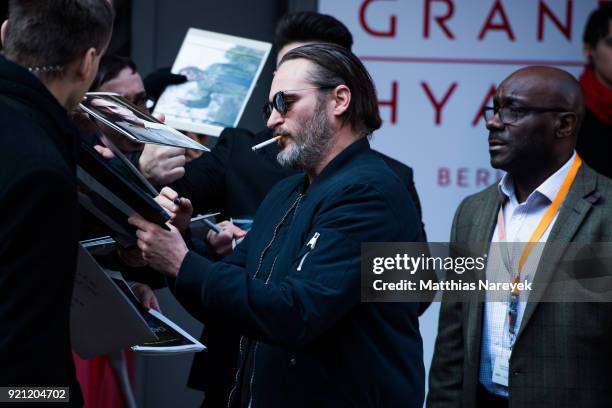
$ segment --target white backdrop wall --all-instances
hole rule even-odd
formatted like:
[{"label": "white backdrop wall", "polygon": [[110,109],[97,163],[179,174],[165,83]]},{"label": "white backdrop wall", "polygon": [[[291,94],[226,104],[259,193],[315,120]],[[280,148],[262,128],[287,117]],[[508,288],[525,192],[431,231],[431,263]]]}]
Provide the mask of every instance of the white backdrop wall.
[{"label": "white backdrop wall", "polygon": [[[448,241],[454,210],[463,198],[480,190],[497,180],[501,175],[489,166],[487,132],[480,114],[482,107],[492,104],[491,98],[496,85],[513,71],[527,65],[553,65],[577,75],[582,71],[582,31],[589,13],[597,7],[598,0],[319,0],[319,11],[336,17],[348,27],[354,36],[354,52],[362,59],[373,78],[377,88],[384,125],[373,137],[374,148],[409,165],[414,169],[415,181],[422,205],[427,234],[430,241]],[[437,327],[438,305],[433,305],[421,319],[426,366],[430,363]]]}]

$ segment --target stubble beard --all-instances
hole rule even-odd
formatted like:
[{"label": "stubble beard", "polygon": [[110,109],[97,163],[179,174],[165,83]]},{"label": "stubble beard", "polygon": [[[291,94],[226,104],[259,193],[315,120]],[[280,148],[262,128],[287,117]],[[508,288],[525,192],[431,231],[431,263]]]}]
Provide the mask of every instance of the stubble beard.
[{"label": "stubble beard", "polygon": [[333,143],[333,133],[323,104],[319,103],[314,113],[304,124],[299,133],[292,135],[280,129],[276,133],[285,136],[291,136],[292,142],[286,145],[283,150],[278,153],[277,157],[277,161],[284,167],[307,171],[307,170],[316,168],[331,148]]}]

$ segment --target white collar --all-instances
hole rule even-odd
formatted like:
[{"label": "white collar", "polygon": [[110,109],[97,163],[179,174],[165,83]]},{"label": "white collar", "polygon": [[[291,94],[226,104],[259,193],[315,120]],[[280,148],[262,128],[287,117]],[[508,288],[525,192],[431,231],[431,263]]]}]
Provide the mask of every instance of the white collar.
[{"label": "white collar", "polygon": [[[552,202],[560,189],[563,182],[576,156],[575,150],[569,160],[554,173],[550,176],[528,196],[525,202],[533,200],[536,195],[544,197],[550,202]],[[511,176],[507,172],[502,178],[498,184],[498,189],[501,195],[504,196],[511,201],[518,204],[518,201],[515,194],[514,184]]]}]

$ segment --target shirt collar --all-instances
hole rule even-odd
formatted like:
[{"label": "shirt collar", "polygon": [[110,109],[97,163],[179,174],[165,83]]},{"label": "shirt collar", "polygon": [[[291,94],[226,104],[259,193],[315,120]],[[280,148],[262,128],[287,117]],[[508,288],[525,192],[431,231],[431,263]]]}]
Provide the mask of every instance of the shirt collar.
[{"label": "shirt collar", "polygon": [[[570,169],[576,155],[575,150],[569,160],[531,193],[527,198],[526,202],[533,198],[531,196],[539,195],[545,197],[548,201],[552,202],[560,189],[565,178]],[[498,187],[500,194],[504,199],[508,199],[514,202],[517,202],[515,194],[514,184],[510,175],[506,173],[499,182]]]},{"label": "shirt collar", "polygon": [[338,154],[323,168],[321,172],[313,181],[312,185],[320,183],[328,178],[337,172],[337,170],[352,162],[357,155],[365,152],[370,151],[369,141],[367,137],[361,137],[353,142]]}]

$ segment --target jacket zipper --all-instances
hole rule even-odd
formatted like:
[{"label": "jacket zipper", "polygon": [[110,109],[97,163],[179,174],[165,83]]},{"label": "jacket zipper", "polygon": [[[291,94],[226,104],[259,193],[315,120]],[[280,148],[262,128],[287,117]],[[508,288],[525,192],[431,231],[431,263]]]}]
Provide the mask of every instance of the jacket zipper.
[{"label": "jacket zipper", "polygon": [[320,237],[320,233],[319,232],[315,232],[313,236],[306,245],[306,246],[310,247],[310,250],[304,254],[304,255],[301,259],[299,264],[297,268],[297,271],[301,271],[305,260],[312,250],[314,249],[318,239]]},{"label": "jacket zipper", "polygon": [[[252,279],[256,279],[260,271],[265,254],[271,246],[276,238],[279,228],[285,221],[287,217],[295,208],[296,212],[300,202],[303,197],[303,193],[300,193],[294,202],[285,213],[274,229],[272,238],[261,253],[256,271],[252,278]],[[249,402],[248,407],[252,407],[253,397],[253,392],[252,387],[254,379],[255,369],[255,353],[257,349],[257,342],[255,342],[253,356],[253,368],[249,386],[250,390]],[[228,408],[231,408],[232,397],[236,391],[240,374],[240,367],[238,367],[235,378],[235,382],[234,386],[230,392],[228,400]],[[271,276],[276,261],[276,257],[269,273],[264,283],[267,284]],[[243,340],[245,339],[243,335],[240,340],[240,352],[241,358],[244,351]]]}]

